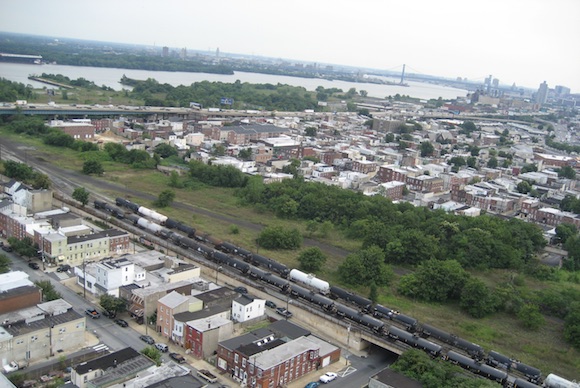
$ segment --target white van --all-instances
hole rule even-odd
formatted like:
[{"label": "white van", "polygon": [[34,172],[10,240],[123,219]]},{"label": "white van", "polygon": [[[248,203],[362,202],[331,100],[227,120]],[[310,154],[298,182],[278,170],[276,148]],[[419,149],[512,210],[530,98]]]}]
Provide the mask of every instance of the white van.
[{"label": "white van", "polygon": [[161,343],[156,343],[155,346],[159,351],[164,352],[168,352],[169,348],[168,349],[168,345]]}]

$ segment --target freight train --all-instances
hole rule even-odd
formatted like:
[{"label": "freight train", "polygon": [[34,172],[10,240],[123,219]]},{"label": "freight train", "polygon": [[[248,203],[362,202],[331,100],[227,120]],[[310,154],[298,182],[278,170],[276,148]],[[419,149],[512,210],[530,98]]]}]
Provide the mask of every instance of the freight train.
[{"label": "freight train", "polygon": [[[510,384],[514,387],[539,387],[542,381],[540,370],[491,350],[487,355],[482,347],[427,324],[420,324],[418,320],[339,287],[332,286],[327,282],[295,269],[291,269],[275,260],[252,252],[228,242],[221,241],[209,235],[200,233],[193,228],[123,198],[116,198],[116,205],[131,210],[134,214],[119,214],[118,208],[101,201],[94,201],[95,208],[108,212],[143,229],[183,248],[197,252],[217,264],[227,266],[243,275],[272,286],[283,292],[306,301],[339,318],[347,319],[364,327],[379,336],[403,343],[414,348],[422,349],[433,357],[439,356],[475,373],[503,384],[508,384],[508,371],[517,371],[528,379],[514,378]],[[558,387],[549,381],[568,381],[551,373],[544,383],[545,387]],[[426,338],[438,341],[466,353],[469,357],[451,350],[444,352],[442,346]],[[387,324],[386,320],[399,324],[406,330]]]}]

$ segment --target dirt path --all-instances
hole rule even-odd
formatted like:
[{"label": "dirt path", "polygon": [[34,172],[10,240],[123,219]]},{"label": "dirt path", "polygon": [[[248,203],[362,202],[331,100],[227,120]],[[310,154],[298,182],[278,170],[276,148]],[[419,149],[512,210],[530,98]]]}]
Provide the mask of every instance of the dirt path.
[{"label": "dirt path", "polygon": [[[22,161],[26,160],[29,165],[41,171],[49,176],[55,189],[62,191],[70,196],[75,187],[86,187],[92,195],[103,199],[106,198],[110,201],[114,201],[114,198],[105,197],[105,192],[117,191],[131,197],[137,202],[151,202],[157,199],[155,196],[132,189],[121,184],[117,184],[98,177],[86,175],[80,172],[61,168],[50,163],[52,156],[37,150],[24,149],[26,146],[1,137],[0,142],[3,151],[2,158],[5,159],[14,156]],[[263,225],[253,223],[246,220],[214,212],[209,210],[178,202],[174,202],[172,206],[178,209],[216,219],[257,233],[263,229]],[[304,238],[303,242],[306,247],[318,246],[326,255],[340,258],[344,258],[352,252],[312,239]]]}]

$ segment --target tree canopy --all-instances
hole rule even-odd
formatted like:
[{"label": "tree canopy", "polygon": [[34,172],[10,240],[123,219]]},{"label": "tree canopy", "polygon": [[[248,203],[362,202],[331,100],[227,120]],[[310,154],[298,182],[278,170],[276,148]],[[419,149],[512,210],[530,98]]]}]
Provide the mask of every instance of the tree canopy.
[{"label": "tree canopy", "polygon": [[322,251],[319,247],[310,247],[301,252],[298,257],[298,261],[302,269],[306,271],[313,272],[319,271],[326,262],[326,257]]},{"label": "tree canopy", "polygon": [[90,193],[83,187],[77,187],[79,188],[75,188],[72,194],[73,199],[77,200],[78,201],[84,206],[89,202],[89,197]]},{"label": "tree canopy", "polygon": [[269,249],[280,249],[289,250],[298,249],[302,243],[302,237],[297,229],[288,229],[278,226],[271,226],[263,229],[256,241],[260,246]]}]

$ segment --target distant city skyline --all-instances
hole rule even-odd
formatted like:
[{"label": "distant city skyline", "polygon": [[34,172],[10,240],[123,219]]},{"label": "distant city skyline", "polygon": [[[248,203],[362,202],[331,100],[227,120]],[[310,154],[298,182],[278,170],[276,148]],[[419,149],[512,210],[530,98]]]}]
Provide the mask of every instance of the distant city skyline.
[{"label": "distant city skyline", "polygon": [[536,89],[545,81],[551,89],[558,85],[569,87],[573,93],[580,93],[580,52],[574,44],[580,37],[580,0],[494,0],[465,2],[460,0],[410,0],[403,2],[372,0],[349,1],[343,0],[294,1],[285,3],[260,0],[235,1],[139,0],[80,2],[76,0],[53,0],[49,2],[33,0],[0,0],[0,30],[35,35],[150,45],[214,52],[218,49],[222,52],[395,71],[400,71],[404,63],[411,72],[453,78],[460,77],[481,82],[490,75],[504,85],[515,85]]}]

